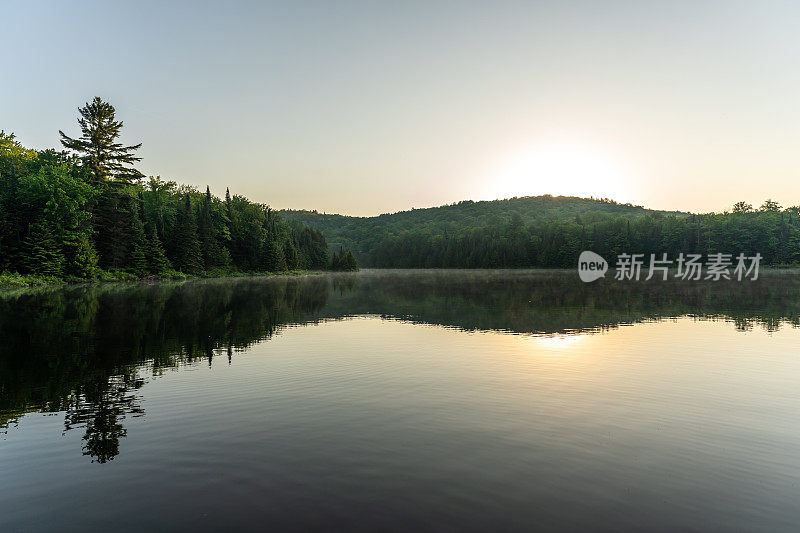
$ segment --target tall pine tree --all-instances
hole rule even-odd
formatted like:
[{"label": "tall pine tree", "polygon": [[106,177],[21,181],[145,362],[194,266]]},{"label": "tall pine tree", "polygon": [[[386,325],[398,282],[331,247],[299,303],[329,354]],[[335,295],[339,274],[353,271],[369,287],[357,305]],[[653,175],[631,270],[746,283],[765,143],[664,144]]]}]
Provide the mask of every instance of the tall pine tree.
[{"label": "tall pine tree", "polygon": [[114,106],[98,97],[78,109],[80,116],[78,120],[81,130],[81,137],[71,138],[60,130],[61,142],[64,147],[78,153],[84,165],[89,171],[95,183],[99,184],[113,178],[128,183],[139,180],[143,175],[131,166],[142,158],[134,156],[134,152],[141,147],[141,143],[127,147],[116,141],[124,122],[115,120],[115,111]]},{"label": "tall pine tree", "polygon": [[189,194],[186,194],[184,203],[183,212],[177,217],[174,235],[175,245],[175,255],[173,262],[177,268],[186,273],[197,273],[203,269],[203,262],[196,218],[191,203]]},{"label": "tall pine tree", "polygon": [[218,233],[215,227],[212,211],[212,207],[213,200],[210,192],[210,188],[207,186],[198,222],[198,230],[205,268],[210,269],[218,267],[224,267],[228,265],[230,261],[230,257],[228,251],[221,245],[217,236]]},{"label": "tall pine tree", "polygon": [[150,272],[157,275],[165,273],[171,266],[165,254],[163,246],[157,234],[156,228],[153,227],[150,238],[148,240],[147,247],[147,259]]},{"label": "tall pine tree", "polygon": [[128,207],[130,223],[127,233],[128,251],[127,269],[140,276],[149,273],[149,267],[147,259],[147,251],[148,245],[143,222],[141,216],[141,198],[135,199],[129,196],[128,203]]}]

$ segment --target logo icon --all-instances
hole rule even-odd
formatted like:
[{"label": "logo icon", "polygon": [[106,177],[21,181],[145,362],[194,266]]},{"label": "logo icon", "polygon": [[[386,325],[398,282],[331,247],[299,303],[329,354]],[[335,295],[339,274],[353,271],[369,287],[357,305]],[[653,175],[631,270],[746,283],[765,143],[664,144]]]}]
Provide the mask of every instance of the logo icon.
[{"label": "logo icon", "polygon": [[591,282],[603,277],[608,270],[608,263],[599,255],[591,251],[583,251],[580,255],[578,261],[578,271],[580,279],[584,282]]}]

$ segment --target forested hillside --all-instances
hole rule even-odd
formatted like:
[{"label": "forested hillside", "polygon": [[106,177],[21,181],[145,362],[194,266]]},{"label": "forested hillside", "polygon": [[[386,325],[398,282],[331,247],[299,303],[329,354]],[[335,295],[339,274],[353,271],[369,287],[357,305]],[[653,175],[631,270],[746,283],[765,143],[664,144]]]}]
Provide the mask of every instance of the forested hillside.
[{"label": "forested hillside", "polygon": [[620,253],[667,253],[674,257],[679,253],[761,253],[766,264],[793,264],[800,261],[800,220],[797,207],[782,209],[775,201],[767,200],[758,210],[743,202],[737,203],[729,213],[696,215],[688,213],[657,211],[604,199],[540,196],[481,202],[466,201],[443,207],[419,209],[374,217],[352,217],[304,211],[281,211],[285,217],[306,223],[323,232],[333,245],[353,249],[360,264],[373,267],[419,268],[426,267],[485,268],[510,267],[573,267],[581,250],[591,250],[611,258]]},{"label": "forested hillside", "polygon": [[703,214],[657,211],[605,199],[541,196],[455,204],[370,217],[352,217],[305,211],[279,211],[226,192],[223,198],[156,177],[145,178],[135,167],[138,145],[124,146],[117,142],[122,126],[110,104],[97,98],[80,109],[80,136],[73,138],[60,131],[64,150],[35,150],[23,147],[12,134],[0,133],[0,271],[66,279],[122,279],[152,275],[171,276],[182,274],[217,275],[239,272],[276,272],[298,269],[355,270],[358,262],[366,266],[404,268],[478,268],[573,267],[581,250],[592,250],[612,260],[618,253],[701,253],[762,254],[764,264],[783,265],[800,263],[800,208],[783,208],[769,199],[757,209],[741,201],[727,213]]},{"label": "forested hillside", "polygon": [[327,242],[321,232],[298,221],[285,221],[266,206],[226,192],[223,200],[212,195],[207,187],[204,194],[195,188],[156,178],[145,179],[133,165],[140,159],[134,155],[140,145],[124,146],[116,142],[123,123],[116,120],[112,105],[97,98],[80,109],[80,137],[72,138],[60,131],[65,151],[25,149],[12,134],[0,133],[0,271],[65,279],[123,279],[134,277],[185,274],[217,275],[238,272],[277,272],[296,269],[357,269],[352,254],[341,250],[330,261]]}]

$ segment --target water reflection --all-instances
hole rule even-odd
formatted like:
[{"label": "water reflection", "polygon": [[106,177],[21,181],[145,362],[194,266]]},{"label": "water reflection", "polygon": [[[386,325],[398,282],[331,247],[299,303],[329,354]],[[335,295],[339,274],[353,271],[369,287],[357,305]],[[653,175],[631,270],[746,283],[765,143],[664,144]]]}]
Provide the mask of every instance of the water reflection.
[{"label": "water reflection", "polygon": [[628,324],[686,316],[707,320],[729,320],[741,332],[760,326],[768,331],[800,323],[800,281],[795,272],[768,272],[757,282],[659,282],[621,283],[606,279],[590,285],[581,283],[573,272],[483,271],[368,271],[362,273],[252,279],[210,280],[176,284],[84,286],[55,290],[5,292],[0,297],[0,427],[6,429],[27,412],[64,412],[64,431],[83,430],[83,453],[99,464],[111,461],[119,454],[120,440],[126,436],[125,418],[145,415],[138,392],[146,380],[182,365],[209,364],[219,356],[232,363],[234,353],[278,334],[284,327],[362,315],[444,326],[467,331],[498,331],[528,335],[543,354],[564,355],[590,335]]},{"label": "water reflection", "polygon": [[133,374],[122,375],[112,376],[105,380],[99,380],[79,387],[65,403],[66,414],[65,416],[64,431],[80,427],[85,428],[83,453],[92,457],[93,461],[104,463],[119,455],[119,439],[126,436],[126,431],[121,421],[127,416],[140,416],[145,413],[135,392],[144,385],[144,380]]}]

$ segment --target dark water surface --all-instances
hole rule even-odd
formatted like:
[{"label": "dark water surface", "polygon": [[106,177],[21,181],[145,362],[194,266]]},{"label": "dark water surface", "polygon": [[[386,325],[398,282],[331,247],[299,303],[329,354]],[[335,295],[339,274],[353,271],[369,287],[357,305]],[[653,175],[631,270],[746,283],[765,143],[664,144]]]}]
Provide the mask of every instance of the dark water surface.
[{"label": "dark water surface", "polygon": [[367,271],[357,274],[200,281],[181,284],[95,286],[0,294],[0,531],[80,530],[91,531],[262,529],[438,530],[797,531],[800,515],[800,273],[764,272],[756,282],[580,282],[574,272],[480,271]]}]

